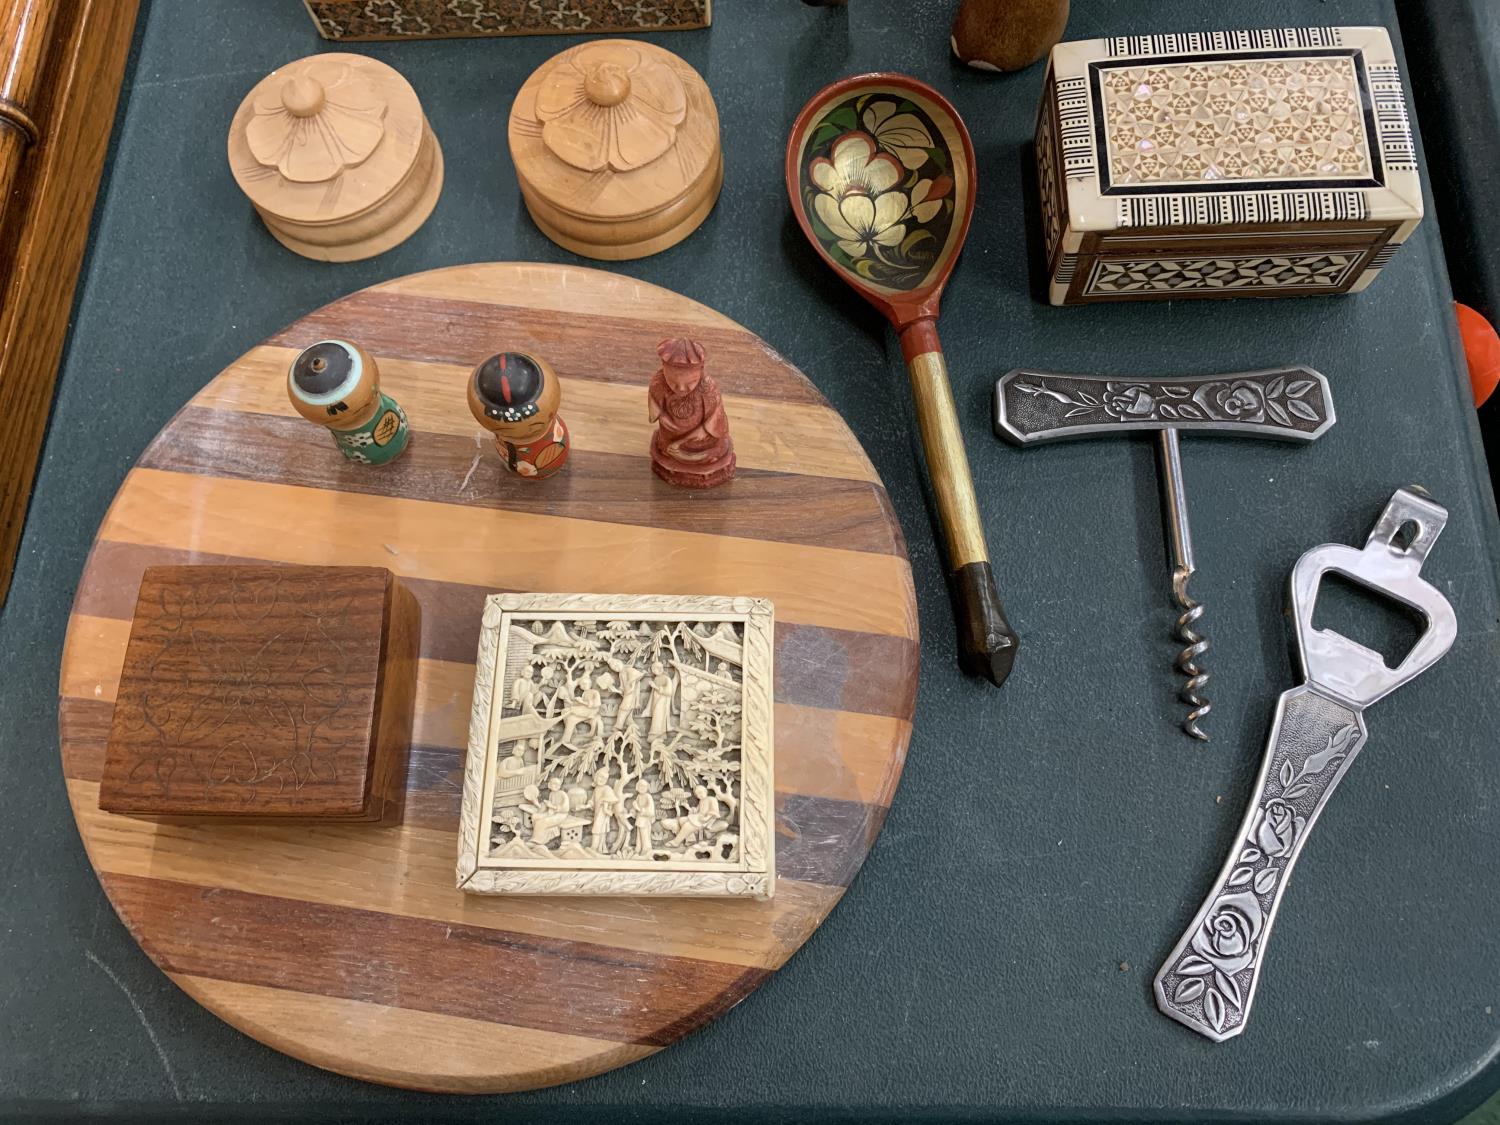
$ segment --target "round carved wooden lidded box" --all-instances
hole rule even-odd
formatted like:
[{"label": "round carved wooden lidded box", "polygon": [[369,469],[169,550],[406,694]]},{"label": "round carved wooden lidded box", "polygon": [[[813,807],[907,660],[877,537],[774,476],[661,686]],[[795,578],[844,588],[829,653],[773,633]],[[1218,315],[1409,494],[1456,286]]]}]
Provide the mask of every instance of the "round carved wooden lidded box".
[{"label": "round carved wooden lidded box", "polygon": [[324,261],[351,261],[372,257],[404,241],[422,225],[437,203],[443,181],[443,155],[413,88],[399,72],[377,60],[349,53],[327,53],[300,59],[272,72],[249,92],[233,118],[228,140],[228,157],[234,177],[279,242],[303,256]]},{"label": "round carved wooden lidded box", "polygon": [[701,76],[681,58],[648,42],[603,39],[566,50],[545,63],[523,85],[512,107],[507,137],[522,194],[533,219],[549,238],[575,253],[602,260],[623,260],[648,256],[672,246],[693,232],[712,210],[722,186],[723,170],[718,115],[711,93]]}]

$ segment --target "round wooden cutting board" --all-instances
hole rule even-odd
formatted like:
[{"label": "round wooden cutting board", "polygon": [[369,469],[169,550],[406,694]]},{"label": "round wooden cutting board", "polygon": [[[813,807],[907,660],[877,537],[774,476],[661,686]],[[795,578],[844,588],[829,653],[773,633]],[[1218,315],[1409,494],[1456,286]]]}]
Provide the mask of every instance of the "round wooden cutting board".
[{"label": "round wooden cutting board", "polygon": [[[242,357],[205,387],[161,432],[126,479],[99,531],[73,606],[61,671],[60,738],[70,801],[91,861],[111,902],[145,952],[186,992],[233,1026],[290,1055],[357,1078],[436,1091],[495,1092],[566,1082],[643,1058],[699,1027],[746,996],[804,943],[844,892],[878,833],[901,772],[916,694],[918,621],[904,543],[883,486],[854,436],[807,379],[750,332],[690,299],[628,278],[582,268],[490,263],[417,274],[365,290],[316,311]],[[453,886],[473,666],[484,596],[502,591],[741,594],[772,599],[776,616],[777,887],[773,901],[472,897]],[[145,566],[238,561],[385,566],[401,576],[422,604],[422,649],[405,821],[400,827],[167,825],[100,812],[97,785],[136,594]],[[736,481],[703,494],[669,487],[650,474],[646,390],[662,337],[698,338],[723,391],[740,464]],[[285,395],[285,370],[298,349],[331,335],[355,340],[377,356],[385,389],[406,409],[414,433],[408,453],[387,467],[348,464],[323,430],[296,417]],[[472,364],[498,350],[536,351],[563,376],[563,414],[575,442],[566,471],[538,484],[509,475],[469,414],[463,389]]]}]

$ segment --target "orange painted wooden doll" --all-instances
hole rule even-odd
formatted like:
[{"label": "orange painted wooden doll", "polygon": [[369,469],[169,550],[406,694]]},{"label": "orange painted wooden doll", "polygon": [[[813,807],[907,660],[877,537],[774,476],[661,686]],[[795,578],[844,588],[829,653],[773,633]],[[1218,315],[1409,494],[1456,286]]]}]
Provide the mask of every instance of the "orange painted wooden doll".
[{"label": "orange painted wooden doll", "polygon": [[493,433],[504,463],[512,471],[526,479],[539,480],[558,472],[566,462],[569,449],[569,433],[558,413],[561,395],[559,378],[547,362],[524,353],[506,352],[489,357],[475,368],[469,380],[468,401],[472,413],[484,428]]}]

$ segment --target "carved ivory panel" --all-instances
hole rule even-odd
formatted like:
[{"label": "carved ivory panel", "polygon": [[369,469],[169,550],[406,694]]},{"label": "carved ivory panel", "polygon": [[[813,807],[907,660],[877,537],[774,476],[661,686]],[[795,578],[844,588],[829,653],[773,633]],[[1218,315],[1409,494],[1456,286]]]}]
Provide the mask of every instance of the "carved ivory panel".
[{"label": "carved ivory panel", "polygon": [[698,596],[503,594],[486,599],[476,670],[460,831],[457,886],[475,893],[772,897],[774,886],[773,688],[773,606],[763,599]]}]

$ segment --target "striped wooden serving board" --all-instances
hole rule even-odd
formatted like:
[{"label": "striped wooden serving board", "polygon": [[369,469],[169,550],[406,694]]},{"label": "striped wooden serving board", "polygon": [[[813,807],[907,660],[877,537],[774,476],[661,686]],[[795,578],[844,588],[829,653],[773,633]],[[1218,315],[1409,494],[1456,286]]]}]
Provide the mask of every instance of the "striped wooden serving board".
[{"label": "striped wooden serving board", "polygon": [[[186,992],[239,1030],[298,1058],[354,1077],[426,1090],[484,1092],[526,1089],[585,1077],[647,1056],[729,1009],[797,950],[842,895],[877,835],[901,773],[914,705],[918,664],[917,614],[903,538],[877,474],[845,423],[801,374],[749,331],[689,299],[622,276],[566,266],[488,263],[413,275],[353,295],[311,314],[227,368],[172,419],[129,474],[100,529],[73,606],[61,671],[60,742],[73,813],[107,896],[145,952]],[[481,601],[494,590],[729,594],[769,597],[776,605],[777,890],[773,901],[468,897],[454,889],[456,834]],[[256,561],[390,567],[422,602],[422,649],[405,821],[401,827],[162,825],[99,812],[101,761],[140,575],[150,564]],[[407,454],[377,469],[345,463],[324,431],[295,417],[284,392],[285,369],[299,348],[333,334],[360,342],[378,358],[384,386],[406,409],[414,434]],[[704,493],[673,489],[650,474],[646,390],[660,338],[697,337],[724,392],[740,467],[733,484]],[[564,473],[538,484],[509,475],[467,411],[463,384],[473,363],[498,349],[537,351],[560,372],[574,455]]]}]

